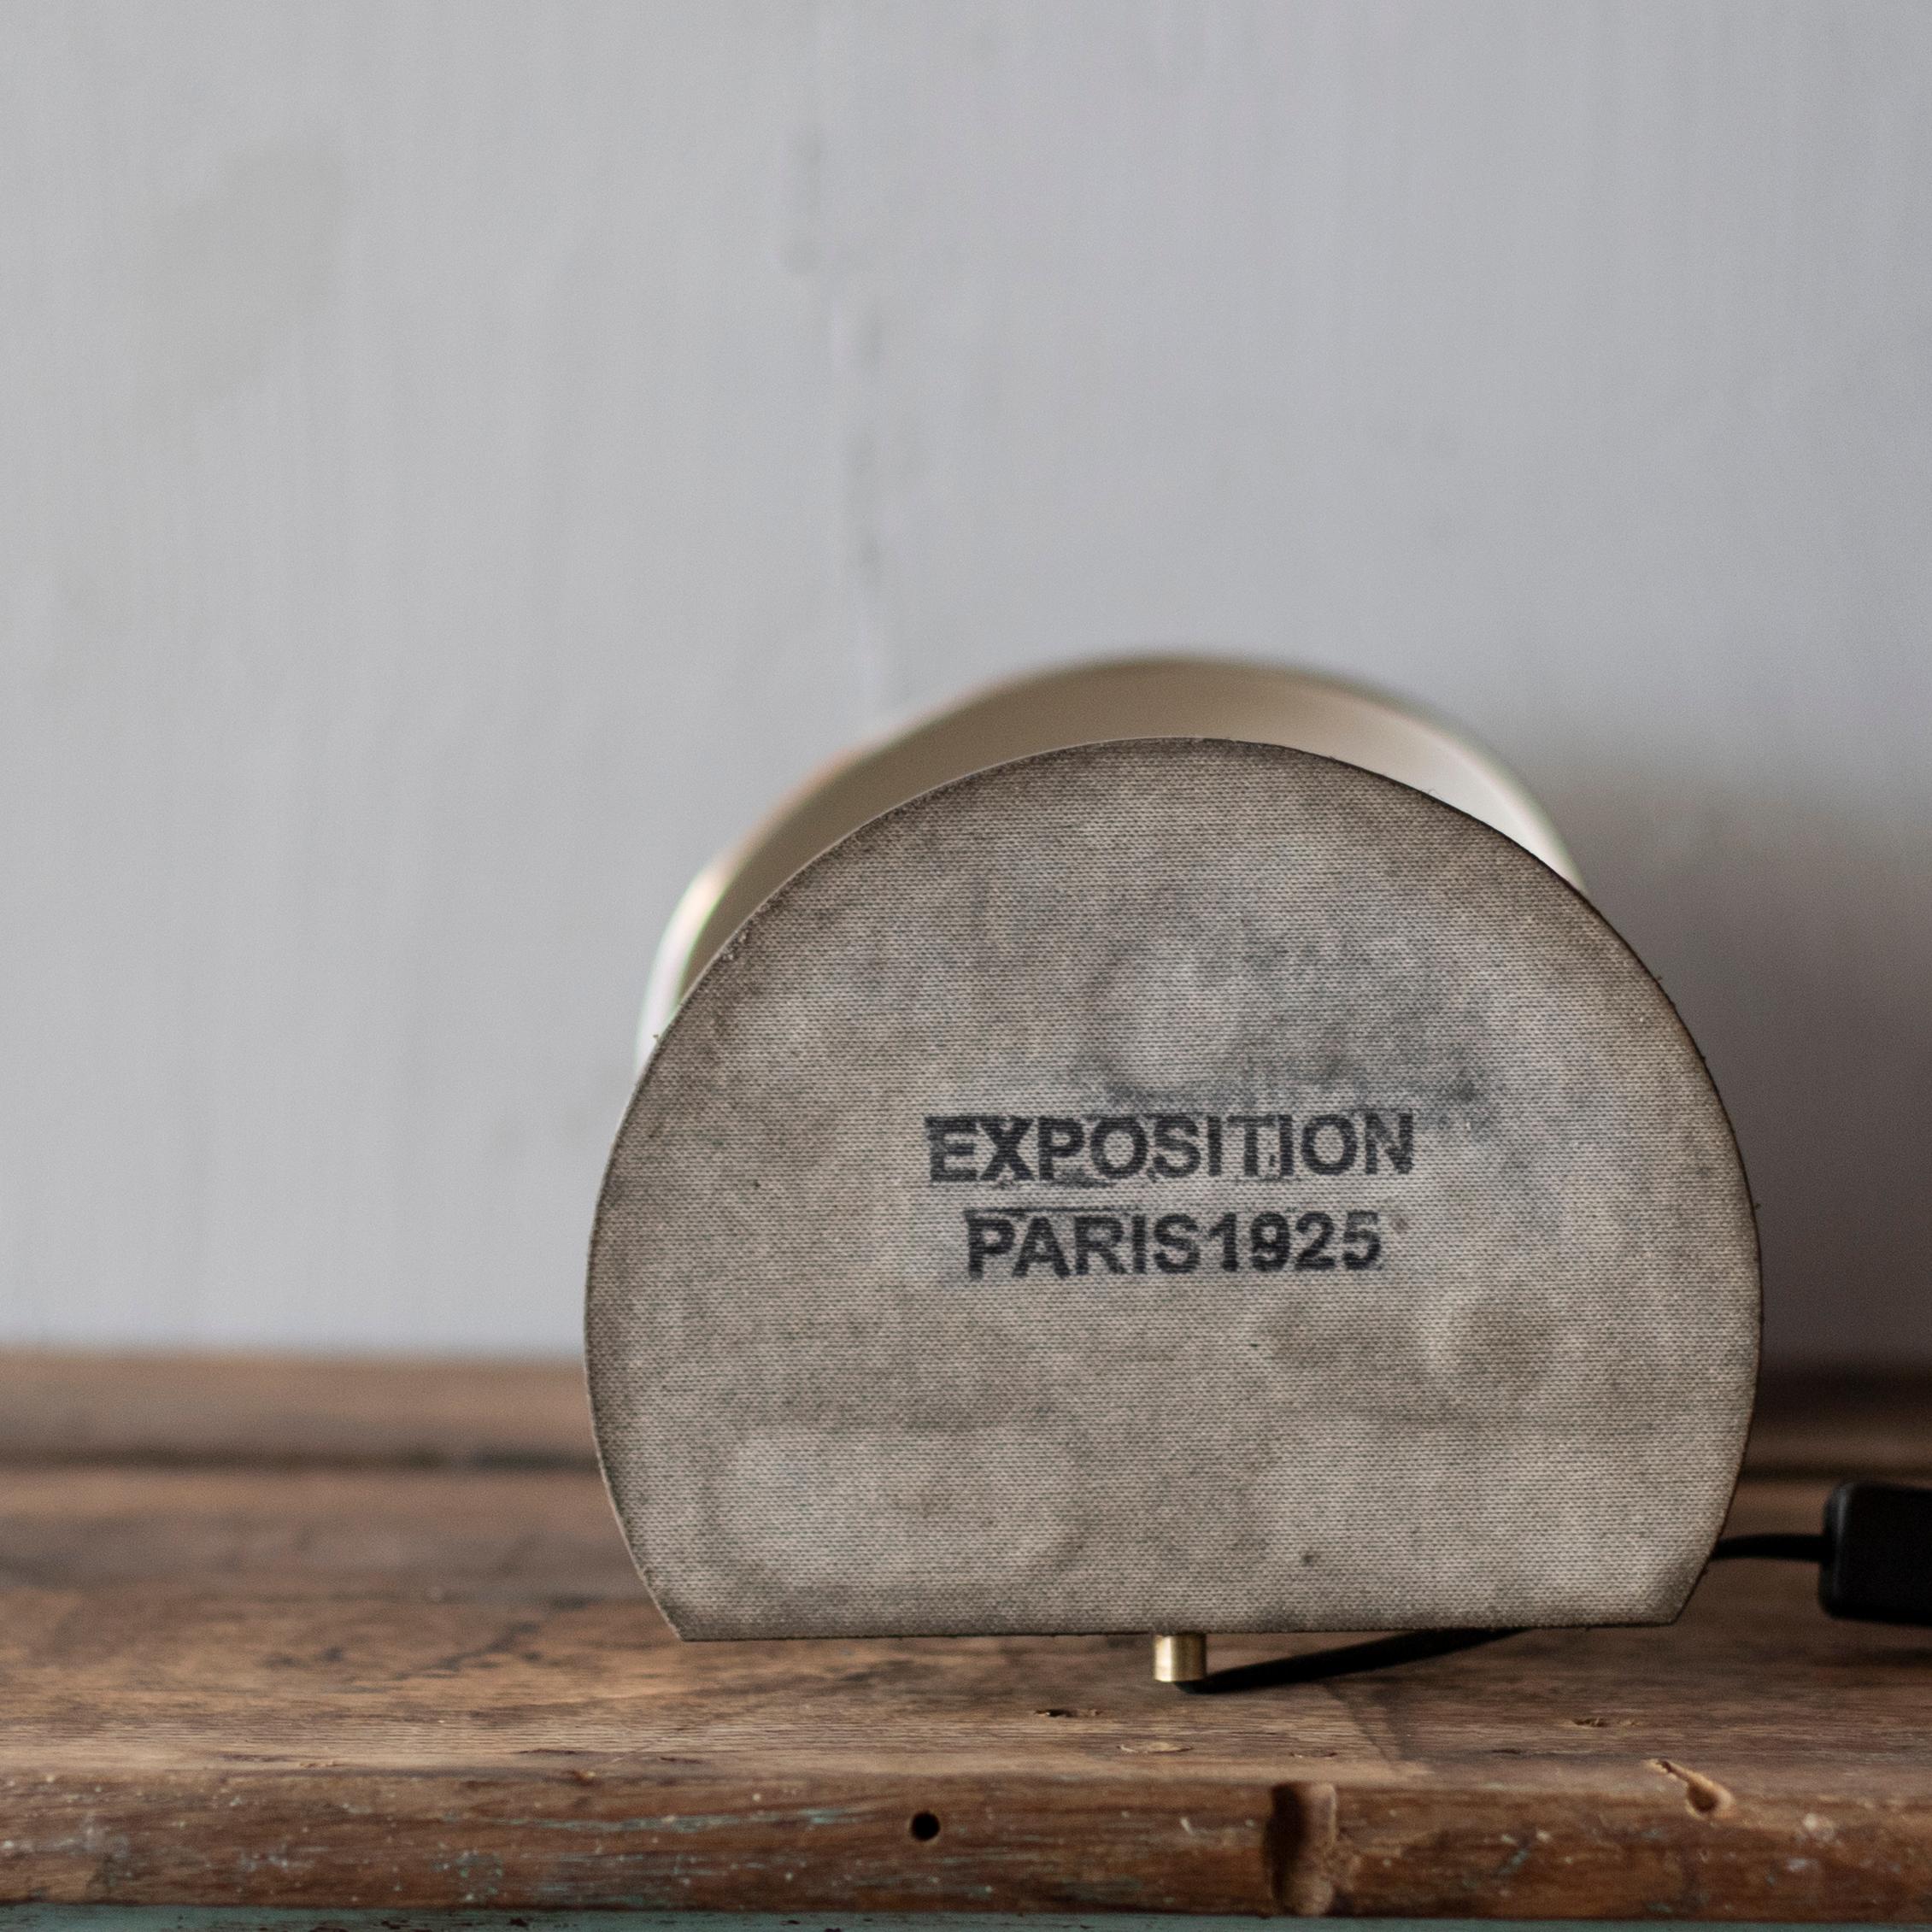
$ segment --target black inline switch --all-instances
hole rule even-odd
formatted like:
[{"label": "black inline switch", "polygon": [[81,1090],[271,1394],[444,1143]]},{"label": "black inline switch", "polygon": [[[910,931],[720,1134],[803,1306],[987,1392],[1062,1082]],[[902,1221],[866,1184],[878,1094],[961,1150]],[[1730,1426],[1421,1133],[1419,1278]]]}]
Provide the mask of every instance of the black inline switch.
[{"label": "black inline switch", "polygon": [[1932,1488],[1855,1480],[1838,1486],[1826,1505],[1818,1599],[1827,1612],[1835,1618],[1932,1628]]}]

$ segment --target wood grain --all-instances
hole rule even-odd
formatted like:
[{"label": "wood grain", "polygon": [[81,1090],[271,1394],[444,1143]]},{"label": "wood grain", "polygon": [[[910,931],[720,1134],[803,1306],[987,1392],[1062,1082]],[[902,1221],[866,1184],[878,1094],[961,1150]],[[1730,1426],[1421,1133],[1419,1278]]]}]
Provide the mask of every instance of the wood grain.
[{"label": "wood grain", "polygon": [[[595,1453],[581,1369],[575,1361],[519,1362],[162,1354],[136,1355],[0,1350],[0,1462],[115,1462],[259,1465],[595,1468]],[[1751,1474],[1823,1477],[1932,1474],[1932,1375],[1770,1371],[1764,1377],[1745,1464]]]},{"label": "wood grain", "polygon": [[1859,1477],[1932,1477],[1932,1377],[1922,1372],[1786,1370],[1765,1375],[1745,1464],[1753,1475],[1816,1477],[1836,1481]]},{"label": "wood grain", "polygon": [[575,1359],[541,1362],[165,1354],[125,1355],[54,1350],[0,1351],[0,1463],[35,1461],[269,1465],[596,1466],[583,1375]]},{"label": "wood grain", "polygon": [[[0,1467],[1,1900],[333,1907],[1289,1911],[1413,1915],[1923,1920],[1932,1904],[1932,1635],[1826,1620],[1802,1567],[1749,1564],[1715,1571],[1674,1628],[1544,1633],[1378,1673],[1223,1698],[1190,1698],[1152,1684],[1139,1640],[1074,1638],[681,1645],[669,1636],[631,1574],[596,1477],[569,1467],[191,1463],[177,1451],[156,1462],[29,1459]],[[1746,1485],[1735,1517],[1747,1528],[1812,1526],[1824,1483],[1765,1477]],[[1219,1664],[1320,1647],[1324,1639],[1221,1641]],[[121,1364],[103,1383],[118,1401],[141,1374]]]}]

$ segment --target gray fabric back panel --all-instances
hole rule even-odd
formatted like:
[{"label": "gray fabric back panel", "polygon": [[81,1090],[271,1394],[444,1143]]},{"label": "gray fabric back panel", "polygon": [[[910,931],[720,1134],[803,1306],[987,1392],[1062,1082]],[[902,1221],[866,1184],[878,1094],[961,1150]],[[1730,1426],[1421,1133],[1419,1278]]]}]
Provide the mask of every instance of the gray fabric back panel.
[{"label": "gray fabric back panel", "polygon": [[1695,1581],[1731,1495],[1754,1389],[1759,1306],[1752,1209],[1727,1121],[1693,1043],[1647,972],[1584,900],[1500,834],[1423,796],[1347,766],[1273,748],[1194,739],[1083,746],[987,771],[875,819],[806,869],[758,911],[689,997],[644,1074],[613,1154],[594,1239],[587,1325],[590,1381],[604,1466],[632,1553],[672,1624],[690,1637],[936,1632],[1318,1630],[1668,1620]]}]

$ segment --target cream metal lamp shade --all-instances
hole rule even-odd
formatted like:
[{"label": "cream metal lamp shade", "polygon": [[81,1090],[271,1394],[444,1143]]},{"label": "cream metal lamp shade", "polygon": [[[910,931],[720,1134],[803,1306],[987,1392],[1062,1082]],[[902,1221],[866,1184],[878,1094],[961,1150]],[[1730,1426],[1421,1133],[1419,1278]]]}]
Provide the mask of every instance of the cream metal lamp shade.
[{"label": "cream metal lamp shade", "polygon": [[1268,664],[1197,656],[1145,656],[1089,662],[1002,684],[889,734],[821,771],[742,842],[706,866],[685,891],[667,926],[652,966],[639,1032],[639,1065],[689,985],[751,910],[809,860],[870,818],[933,786],[1029,754],[1100,740],[1148,737],[1206,737],[1281,745],[1346,761],[1412,786],[1495,827],[1575,884],[1582,882],[1553,825],[1520,783],[1491,755],[1445,723],[1373,690],[1324,674]]}]

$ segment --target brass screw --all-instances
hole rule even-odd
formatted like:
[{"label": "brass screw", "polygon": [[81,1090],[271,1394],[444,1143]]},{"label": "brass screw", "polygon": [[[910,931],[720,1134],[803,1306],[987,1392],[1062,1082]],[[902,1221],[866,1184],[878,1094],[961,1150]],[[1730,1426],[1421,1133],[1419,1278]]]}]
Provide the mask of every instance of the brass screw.
[{"label": "brass screw", "polygon": [[1155,1681],[1164,1683],[1180,1683],[1198,1681],[1207,1675],[1207,1638],[1201,1632],[1159,1633],[1154,1636],[1154,1675]]}]

